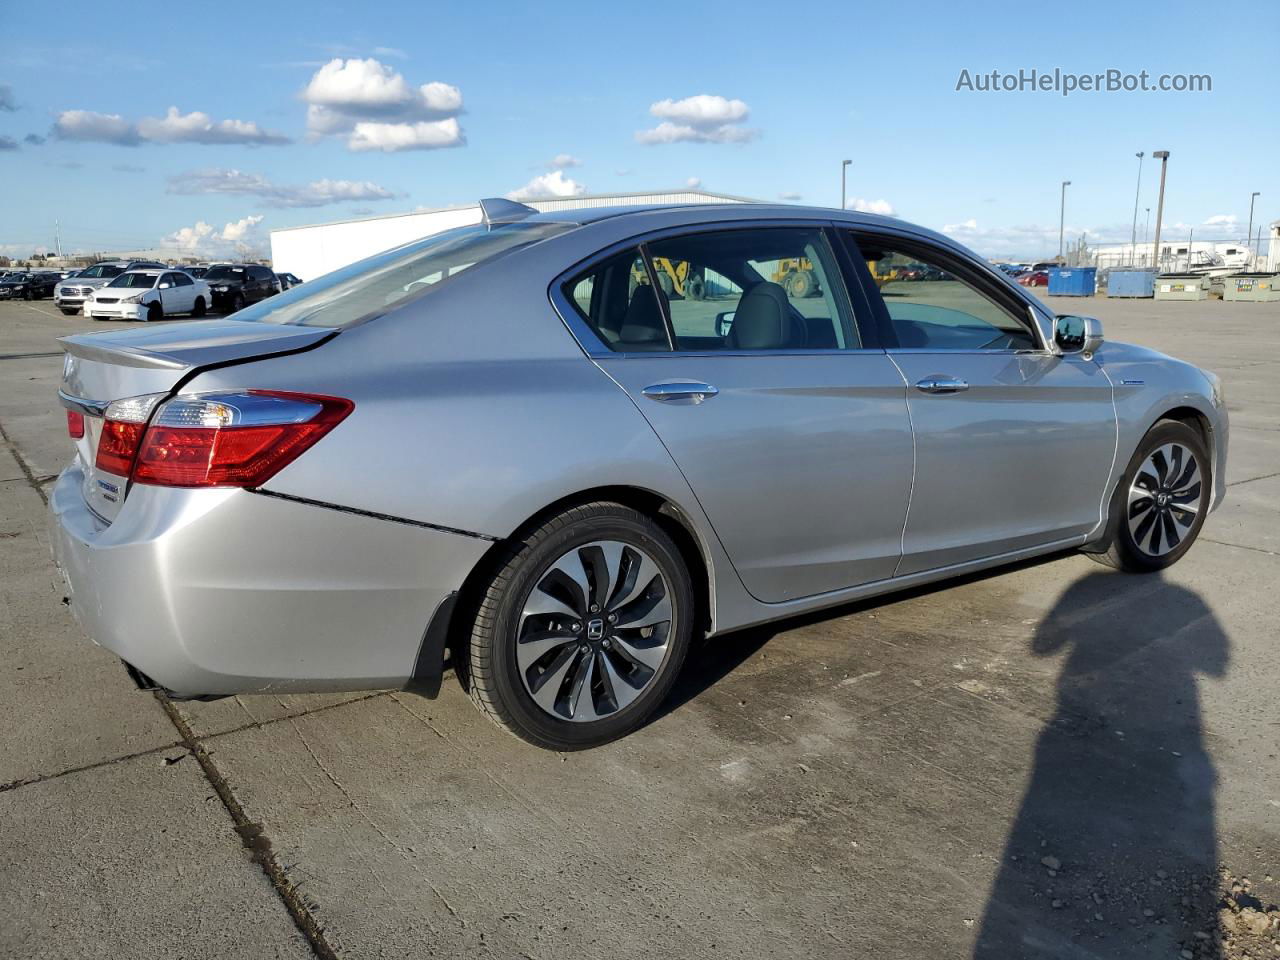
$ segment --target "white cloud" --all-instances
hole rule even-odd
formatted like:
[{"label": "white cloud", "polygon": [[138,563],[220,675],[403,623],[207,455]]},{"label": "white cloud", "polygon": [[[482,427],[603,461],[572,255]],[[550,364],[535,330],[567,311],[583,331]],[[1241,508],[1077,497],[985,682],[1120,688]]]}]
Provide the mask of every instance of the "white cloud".
[{"label": "white cloud", "polygon": [[176,106],[171,106],[163,118],[145,117],[134,124],[117,114],[107,114],[83,110],[69,110],[61,112],[54,123],[52,133],[58,139],[112,143],[119,145],[132,146],[145,142],[166,143],[276,145],[290,142],[289,138],[279,133],[262,129],[256,122],[231,119],[216,121],[200,110],[183,115]]},{"label": "white cloud", "polygon": [[461,146],[465,144],[465,138],[456,117],[443,120],[412,123],[391,123],[364,121],[356,123],[347,142],[348,148],[355,152],[378,150],[385,152],[416,149],[436,149]]},{"label": "white cloud", "polygon": [[849,209],[859,212],[870,213],[888,216],[896,216],[895,209],[891,203],[884,199],[871,200],[859,197],[852,200],[847,205]]},{"label": "white cloud", "polygon": [[1210,217],[1204,221],[1204,226],[1234,226],[1237,222],[1237,218],[1235,215],[1223,214],[1219,214]]},{"label": "white cloud", "polygon": [[650,104],[649,113],[661,121],[656,127],[636,132],[637,142],[648,144],[663,144],[681,142],[723,143],[740,143],[749,141],[757,135],[757,131],[743,126],[749,115],[749,108],[744,101],[715,95],[701,94],[678,100],[666,99]]},{"label": "white cloud", "polygon": [[313,137],[348,134],[348,148],[355,151],[374,150],[428,149],[464,145],[465,139],[456,118],[464,110],[460,88],[439,81],[412,86],[401,73],[373,58],[336,58],[319,67],[300,96],[308,104],[307,127]]},{"label": "white cloud", "polygon": [[138,135],[151,142],[164,143],[182,142],[206,144],[276,144],[289,142],[288,138],[280,134],[264,130],[255,122],[230,119],[215,122],[206,113],[195,111],[185,115],[181,114],[177,107],[170,106],[164,118],[143,117],[137,124]]},{"label": "white cloud", "polygon": [[787,202],[796,202],[804,198],[801,193],[795,192],[783,192],[778,195],[780,200]]},{"label": "white cloud", "polygon": [[575,197],[586,193],[586,186],[565,176],[562,171],[556,170],[535,177],[521,187],[506,194],[507,199],[519,201],[531,199],[554,197]]},{"label": "white cloud", "polygon": [[549,164],[552,169],[563,169],[580,166],[582,162],[579,158],[567,153],[560,153],[553,158]]},{"label": "white cloud", "polygon": [[135,128],[121,116],[116,114],[106,114],[78,109],[61,112],[53,125],[52,134],[58,139],[115,143],[121,145],[137,145],[141,140]]},{"label": "white cloud", "polygon": [[287,208],[314,207],[343,202],[394,199],[397,195],[392,191],[370,181],[360,181],[321,179],[299,186],[275,184],[259,174],[248,173],[235,169],[212,168],[180,174],[169,178],[168,192],[187,195],[204,194],[223,194],[261,197],[266,206]]},{"label": "white cloud", "polygon": [[702,186],[702,182],[700,178],[696,177],[688,177],[685,184],[687,188],[696,190]]},{"label": "white cloud", "polygon": [[941,228],[941,232],[950,234],[955,233],[978,231],[978,224],[975,218],[970,218],[958,224],[946,224]]},{"label": "white cloud", "polygon": [[248,216],[239,220],[226,223],[220,231],[205,221],[198,221],[192,226],[181,228],[163,238],[162,245],[190,256],[218,257],[234,255],[244,257],[258,255],[263,251],[265,245],[258,228],[263,216]]}]

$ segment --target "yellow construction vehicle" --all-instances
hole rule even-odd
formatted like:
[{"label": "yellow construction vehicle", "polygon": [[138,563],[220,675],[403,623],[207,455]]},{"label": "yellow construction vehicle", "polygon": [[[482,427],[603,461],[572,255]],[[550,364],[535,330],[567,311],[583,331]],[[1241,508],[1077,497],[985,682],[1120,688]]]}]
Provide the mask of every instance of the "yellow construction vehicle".
[{"label": "yellow construction vehicle", "polygon": [[791,299],[802,299],[820,295],[821,291],[819,282],[811,261],[807,258],[785,258],[777,261],[777,265],[771,276],[772,281],[781,285]]},{"label": "yellow construction vehicle", "polygon": [[[692,300],[704,300],[706,295],[705,279],[701,270],[692,267],[687,261],[656,257],[652,261],[659,285],[668,298],[676,296]],[[636,285],[648,283],[648,277],[642,263],[638,262],[632,266],[631,282],[633,290]]]}]

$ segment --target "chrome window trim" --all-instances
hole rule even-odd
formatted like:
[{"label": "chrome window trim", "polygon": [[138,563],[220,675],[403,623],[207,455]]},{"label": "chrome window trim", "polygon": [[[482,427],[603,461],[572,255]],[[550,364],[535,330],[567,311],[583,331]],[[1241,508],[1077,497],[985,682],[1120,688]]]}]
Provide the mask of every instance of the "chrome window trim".
[{"label": "chrome window trim", "polygon": [[[696,351],[664,350],[623,352],[610,349],[583,318],[563,288],[573,278],[625,250],[634,249],[638,252],[650,242],[698,233],[728,232],[741,229],[764,228],[810,228],[824,231],[837,225],[826,218],[787,218],[702,221],[648,231],[609,245],[580,260],[556,276],[549,285],[548,294],[552,307],[584,353],[591,359],[673,357],[701,357],[842,356],[854,354],[885,354],[879,347],[785,350],[700,350]],[[859,340],[865,339],[852,300],[852,295],[841,276],[840,282]]]}]

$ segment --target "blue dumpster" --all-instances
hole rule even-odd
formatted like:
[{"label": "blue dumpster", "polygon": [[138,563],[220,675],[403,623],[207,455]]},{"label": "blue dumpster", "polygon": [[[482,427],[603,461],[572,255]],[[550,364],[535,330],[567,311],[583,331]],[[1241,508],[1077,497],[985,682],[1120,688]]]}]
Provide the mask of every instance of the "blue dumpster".
[{"label": "blue dumpster", "polygon": [[1114,298],[1153,298],[1155,270],[1113,270],[1108,274],[1107,291],[1107,296]]},{"label": "blue dumpster", "polygon": [[1096,275],[1096,268],[1054,268],[1049,270],[1048,294],[1058,296],[1091,296],[1095,293]]}]

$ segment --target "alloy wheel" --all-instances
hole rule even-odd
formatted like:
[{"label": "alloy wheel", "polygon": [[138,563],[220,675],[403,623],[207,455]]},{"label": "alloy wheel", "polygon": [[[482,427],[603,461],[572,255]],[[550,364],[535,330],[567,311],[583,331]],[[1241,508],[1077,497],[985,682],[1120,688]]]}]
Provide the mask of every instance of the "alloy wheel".
[{"label": "alloy wheel", "polygon": [[651,556],[634,545],[614,540],[600,540],[571,548],[540,574],[520,613],[515,652],[518,670],[527,693],[542,710],[559,719],[580,722],[600,720],[628,707],[652,684],[668,654],[673,616],[671,589],[663,572]]},{"label": "alloy wheel", "polygon": [[1137,548],[1149,556],[1160,557],[1176,549],[1193,531],[1199,510],[1202,491],[1202,478],[1199,464],[1191,450],[1179,443],[1166,443],[1156,448],[1146,459],[1137,472],[1129,489],[1127,519],[1129,532]]}]

